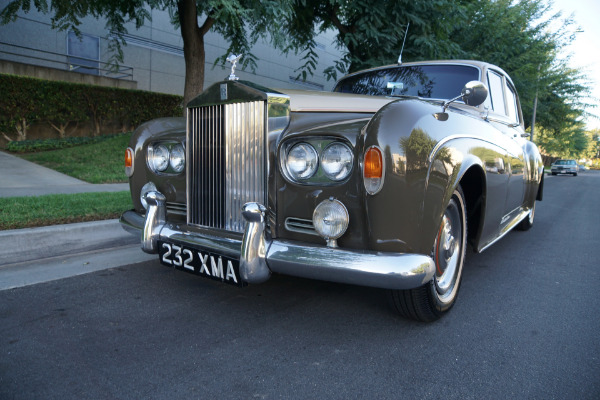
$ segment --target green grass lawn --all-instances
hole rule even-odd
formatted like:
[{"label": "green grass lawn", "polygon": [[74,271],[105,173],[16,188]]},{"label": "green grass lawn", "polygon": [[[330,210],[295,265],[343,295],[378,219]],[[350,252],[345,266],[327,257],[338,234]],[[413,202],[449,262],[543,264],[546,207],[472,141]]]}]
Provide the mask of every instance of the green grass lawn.
[{"label": "green grass lawn", "polygon": [[132,208],[131,196],[127,190],[123,192],[101,192],[74,194],[58,194],[29,197],[10,197],[0,199],[0,230],[4,230],[62,224],[118,218],[124,211]]},{"label": "green grass lawn", "polygon": [[[133,207],[129,191],[121,192],[99,192],[75,194],[62,194],[41,196],[0,198],[0,230],[5,230],[117,218],[125,211]],[[19,155],[20,157],[90,183],[109,183],[128,182],[124,170],[124,153],[129,141],[130,134],[111,137],[96,143],[42,152]]]},{"label": "green grass lawn", "polygon": [[129,142],[130,135],[123,135],[109,138],[100,142],[61,149],[20,155],[19,156],[25,159],[89,183],[117,183],[128,182],[124,170],[124,154]]}]

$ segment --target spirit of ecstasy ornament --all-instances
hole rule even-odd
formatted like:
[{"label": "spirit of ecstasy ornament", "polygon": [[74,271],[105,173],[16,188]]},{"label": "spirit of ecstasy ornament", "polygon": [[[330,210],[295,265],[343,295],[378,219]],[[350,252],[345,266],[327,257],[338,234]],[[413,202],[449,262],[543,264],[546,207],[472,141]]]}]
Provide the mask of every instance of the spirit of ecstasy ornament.
[{"label": "spirit of ecstasy ornament", "polygon": [[242,56],[242,54],[238,55],[236,55],[232,54],[227,57],[226,61],[230,62],[232,64],[231,69],[231,73],[228,78],[228,80],[238,80],[239,78],[235,76],[235,70],[237,63]]}]

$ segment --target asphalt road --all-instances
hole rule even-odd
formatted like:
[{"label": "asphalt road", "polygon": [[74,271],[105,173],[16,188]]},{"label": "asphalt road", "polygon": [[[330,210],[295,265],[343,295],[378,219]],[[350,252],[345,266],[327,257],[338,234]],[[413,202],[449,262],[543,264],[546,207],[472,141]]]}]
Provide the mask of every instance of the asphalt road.
[{"label": "asphalt road", "polygon": [[468,254],[461,293],[453,310],[439,322],[428,324],[406,321],[393,313],[385,291],[278,276],[265,284],[239,289],[163,267],[156,262],[145,262],[0,292],[0,399],[280,399],[346,399],[350,398],[387,399],[600,399],[600,318],[597,293],[600,286],[600,207],[600,172],[585,172],[574,178],[569,176],[547,177],[544,201],[538,204],[534,227],[528,232],[512,232],[483,254]]}]

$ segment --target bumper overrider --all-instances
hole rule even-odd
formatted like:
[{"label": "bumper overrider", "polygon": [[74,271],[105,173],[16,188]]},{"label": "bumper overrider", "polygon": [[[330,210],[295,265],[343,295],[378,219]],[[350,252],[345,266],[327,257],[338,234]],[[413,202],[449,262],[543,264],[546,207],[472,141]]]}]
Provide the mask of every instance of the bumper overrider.
[{"label": "bumper overrider", "polygon": [[124,213],[119,220],[126,231],[141,236],[141,248],[148,253],[159,253],[158,242],[183,244],[188,247],[239,258],[239,272],[242,280],[250,284],[266,282],[272,273],[278,273],[312,279],[389,289],[410,289],[418,287],[433,279],[435,268],[433,260],[429,256],[417,254],[381,252],[336,248],[282,239],[269,240],[265,234],[265,207],[257,203],[246,203],[243,207],[242,214],[247,223],[242,240],[202,235],[178,230],[166,222],[166,214],[165,195],[155,191],[145,194],[148,207],[145,218],[132,210]]}]

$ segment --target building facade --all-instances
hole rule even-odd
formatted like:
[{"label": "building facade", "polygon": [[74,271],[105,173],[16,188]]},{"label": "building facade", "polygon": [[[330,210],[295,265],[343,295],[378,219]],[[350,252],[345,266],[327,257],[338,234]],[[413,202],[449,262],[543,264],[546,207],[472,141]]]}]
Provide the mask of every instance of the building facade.
[{"label": "building facade", "polygon": [[[105,28],[105,21],[89,17],[83,20],[80,26],[80,37],[70,31],[58,31],[51,28],[51,16],[33,10],[27,13],[20,12],[16,21],[0,26],[0,73],[12,73],[61,80],[67,80],[134,88],[164,93],[183,95],[185,72],[182,37],[179,30],[172,25],[167,11],[150,10],[152,18],[137,30],[134,24],[127,25],[128,32],[125,38],[127,45],[123,47],[124,59],[118,70],[111,70],[108,64],[111,54],[109,43],[112,33]],[[296,69],[303,63],[298,55],[283,55],[266,42],[258,42],[251,52],[258,58],[256,71],[237,69],[236,75],[245,80],[250,80],[270,88],[290,88],[320,90],[330,90],[335,82],[325,79],[322,71],[341,57],[341,52],[333,45],[334,33],[328,32],[316,38],[320,62],[314,76],[309,76],[306,81],[298,80]],[[210,32],[205,37],[206,62],[204,88],[225,78],[231,73],[228,66],[215,65],[215,60],[227,52],[228,44],[220,35]]]}]

